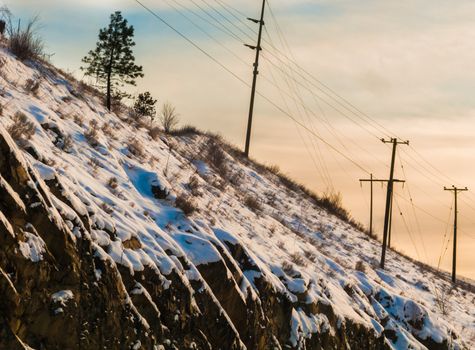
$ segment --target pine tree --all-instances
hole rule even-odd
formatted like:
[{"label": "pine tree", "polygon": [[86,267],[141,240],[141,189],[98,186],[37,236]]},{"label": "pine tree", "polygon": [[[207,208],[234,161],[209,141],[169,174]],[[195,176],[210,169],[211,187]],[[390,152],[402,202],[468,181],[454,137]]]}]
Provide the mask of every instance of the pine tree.
[{"label": "pine tree", "polygon": [[155,106],[157,102],[151,95],[149,91],[144,93],[140,93],[137,97],[134,104],[134,111],[138,116],[145,117],[150,117],[152,123],[156,115],[156,110]]},{"label": "pine tree", "polygon": [[127,84],[136,85],[135,79],[139,77],[143,77],[142,66],[135,65],[135,58],[132,51],[132,47],[136,45],[133,40],[134,34],[134,30],[133,26],[128,26],[127,20],[123,18],[121,12],[117,11],[110,16],[110,22],[109,26],[100,30],[99,37],[95,50],[91,50],[86,57],[83,58],[82,62],[86,63],[88,67],[81,67],[87,76],[95,77],[100,84],[106,89],[106,105],[110,112],[113,97],[119,99],[130,96],[119,89]]}]

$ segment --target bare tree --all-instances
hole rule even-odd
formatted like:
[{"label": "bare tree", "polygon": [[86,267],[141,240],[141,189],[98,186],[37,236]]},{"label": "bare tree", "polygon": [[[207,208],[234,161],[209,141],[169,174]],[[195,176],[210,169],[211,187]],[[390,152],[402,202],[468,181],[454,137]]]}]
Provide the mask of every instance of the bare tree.
[{"label": "bare tree", "polygon": [[163,128],[166,133],[170,133],[178,124],[179,121],[178,114],[175,107],[170,103],[166,101],[162,107],[160,118],[160,121]]}]

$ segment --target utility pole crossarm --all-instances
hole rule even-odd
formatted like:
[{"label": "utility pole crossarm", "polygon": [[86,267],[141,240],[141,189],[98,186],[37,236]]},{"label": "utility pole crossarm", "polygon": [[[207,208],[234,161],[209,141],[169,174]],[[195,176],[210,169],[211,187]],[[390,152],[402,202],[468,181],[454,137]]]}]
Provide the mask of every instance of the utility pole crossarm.
[{"label": "utility pole crossarm", "polygon": [[393,143],[404,145],[409,145],[409,141],[398,141],[397,139],[393,138],[389,139],[391,140],[387,140],[383,138],[380,140],[384,143],[388,143],[395,144]]},{"label": "utility pole crossarm", "polygon": [[454,186],[451,187],[453,188],[448,188],[444,186],[444,190],[447,191],[455,191],[457,192],[468,191],[468,188],[467,187],[463,188],[458,188]]},{"label": "utility pole crossarm", "polygon": [[[370,174],[370,179],[359,179],[360,183],[367,182],[371,183],[370,184],[370,217],[369,232],[371,237],[373,233],[373,184],[374,182],[387,183],[389,182],[389,180],[383,179],[375,179],[373,178],[373,174]],[[405,181],[403,180],[393,179],[393,182],[404,183]]]},{"label": "utility pole crossarm", "polygon": [[[383,179],[359,179],[360,182],[378,182],[385,183],[389,182],[389,180]],[[405,183],[406,182],[405,180],[393,179],[393,182],[401,183]]]},{"label": "utility pole crossarm", "polygon": [[456,264],[457,242],[457,227],[458,205],[458,193],[461,192],[468,191],[468,187],[460,188],[459,188],[452,184],[452,188],[448,188],[444,186],[444,191],[450,191],[454,193],[454,204],[455,208],[454,213],[454,229],[453,250],[452,273],[452,282],[456,284]]}]

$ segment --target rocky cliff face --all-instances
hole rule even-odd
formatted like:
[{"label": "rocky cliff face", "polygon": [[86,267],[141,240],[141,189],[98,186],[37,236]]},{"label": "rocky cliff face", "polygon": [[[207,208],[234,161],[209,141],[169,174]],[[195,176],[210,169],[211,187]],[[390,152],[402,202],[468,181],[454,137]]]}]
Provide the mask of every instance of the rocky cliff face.
[{"label": "rocky cliff face", "polygon": [[[427,270],[422,276],[418,266],[393,252],[389,253],[388,271],[377,270],[374,263],[379,251],[378,243],[321,207],[319,203],[265,168],[239,158],[233,150],[211,136],[186,131],[178,136],[162,135],[154,140],[143,127],[123,114],[111,114],[104,110],[99,100],[51,68],[20,63],[4,51],[0,51],[2,65],[0,103],[5,107],[0,122],[0,334],[0,349],[407,349],[454,349],[470,347],[474,321],[473,308],[474,294],[465,290],[454,290],[446,303],[450,313],[443,315],[438,309],[438,294],[449,285]],[[22,122],[12,116],[22,112],[35,131],[31,138],[10,137]],[[40,81],[39,88],[33,93],[25,88],[28,78]]]}]

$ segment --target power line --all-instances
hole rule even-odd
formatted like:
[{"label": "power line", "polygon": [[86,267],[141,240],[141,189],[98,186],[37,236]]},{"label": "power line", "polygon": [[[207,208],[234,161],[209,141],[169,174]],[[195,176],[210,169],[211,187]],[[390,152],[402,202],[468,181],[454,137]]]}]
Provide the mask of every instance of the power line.
[{"label": "power line", "polygon": [[398,209],[400,215],[403,221],[403,223],[410,239],[414,247],[419,260],[421,260],[421,258],[418,250],[412,235],[411,231],[408,226],[408,225],[404,216],[397,200],[397,198],[395,198],[395,202]]},{"label": "power line", "polygon": [[[291,54],[287,55],[275,47],[269,34],[270,46],[285,58],[283,59],[272,53],[271,56],[276,58],[285,68],[278,68],[287,78],[290,95],[296,105],[298,105],[297,99],[300,100],[301,105],[308,119],[311,111],[314,116],[317,115],[309,108],[305,104],[302,98],[299,86],[311,92],[313,97],[317,103],[319,99],[328,105],[340,114],[349,118],[361,128],[373,136],[376,134],[365,125],[364,126],[357,122],[345,112],[346,111],[355,116],[369,125],[374,130],[383,130],[386,135],[393,135],[379,123],[353,105],[310,74],[297,64],[294,57],[290,58]],[[307,126],[300,113],[299,107],[297,106],[297,111],[303,121],[297,120],[288,107],[283,108],[268,97],[257,91],[257,95],[265,100],[290,119],[297,125],[303,128],[307,134],[312,136],[321,141],[324,145],[344,158],[369,175],[369,171],[352,157],[348,157],[347,153],[351,153],[343,144],[344,152],[327,141],[313,127],[312,122]],[[214,56],[180,31],[174,27],[162,17],[147,7],[141,0],[133,0],[156,18],[197,49],[246,86],[249,87],[247,82],[222,63]],[[422,159],[424,164],[417,160],[412,154],[408,153],[408,157],[414,161],[413,168],[418,171],[422,168],[426,173],[419,171],[427,176],[429,172],[436,182],[440,181],[439,173],[448,178],[421,155],[412,147],[410,148],[418,158]],[[419,232],[422,233],[420,223],[415,211],[415,208],[424,212],[433,218],[437,218],[420,207],[415,206],[412,194],[408,187],[409,202],[411,205]],[[343,111],[320,96],[318,97],[312,89],[312,86],[329,98],[339,106],[345,110]],[[219,21],[219,22],[224,29],[220,29],[237,40],[243,39]],[[219,40],[213,39],[234,56],[242,61],[233,51],[220,44]],[[317,151],[312,138],[310,138],[316,155]],[[274,22],[279,25],[271,11]],[[212,25],[213,21],[207,20],[207,23]],[[424,242],[421,234],[421,240],[425,250]],[[473,237],[468,233],[464,233],[469,237]],[[215,0],[216,2],[223,3],[221,0]],[[325,160],[321,166],[324,169]],[[316,85],[312,80],[318,82]],[[214,15],[214,20],[218,23]],[[427,168],[432,169],[427,172]],[[279,93],[283,92],[280,88]],[[297,79],[303,79],[301,82]],[[203,16],[199,17],[203,20]],[[209,6],[208,2],[204,1]],[[231,11],[226,11],[231,14]],[[233,27],[238,27],[233,24]],[[339,139],[338,142],[342,143]]]},{"label": "power line", "polygon": [[[247,82],[232,71],[212,55],[202,48],[199,45],[173,26],[161,16],[147,6],[140,0],[133,0],[142,7],[154,17],[165,25],[198,50],[242,83],[249,88],[250,86]],[[257,90],[256,94],[262,98],[299,125],[310,134],[314,136],[348,161],[367,174],[369,174],[368,170],[339,150],[334,146],[314,132],[277,104],[268,97]]]},{"label": "power line", "polygon": [[[298,70],[308,76],[312,79],[318,83],[323,87],[329,92],[333,94],[339,99],[345,103],[351,108],[353,113],[357,113],[365,117],[367,122],[371,122],[375,124],[379,130],[383,131],[387,133],[387,135],[395,135],[378,122],[368,115],[362,111],[357,107],[334,91],[328,86],[322,82],[316,77],[304,69],[296,63],[294,58],[290,58],[279,50],[273,45],[271,45],[276,51],[284,56],[291,64],[295,65]],[[449,179],[453,182],[454,181],[444,174],[431,163],[426,159],[416,150],[412,147],[409,148],[425,163],[431,168],[440,174],[444,177]],[[272,7],[268,1],[269,11],[273,19],[278,27],[278,23]],[[237,13],[241,16],[245,17],[244,13],[228,4],[224,5],[233,9],[233,11]],[[223,4],[223,0],[216,0],[222,4]],[[422,165],[418,162],[416,167]],[[471,209],[475,210],[475,207],[471,207]],[[239,18],[239,16],[234,16],[235,18]],[[412,155],[408,155],[413,159]],[[233,12],[227,10],[231,13]],[[276,58],[280,60],[277,56]]]}]

